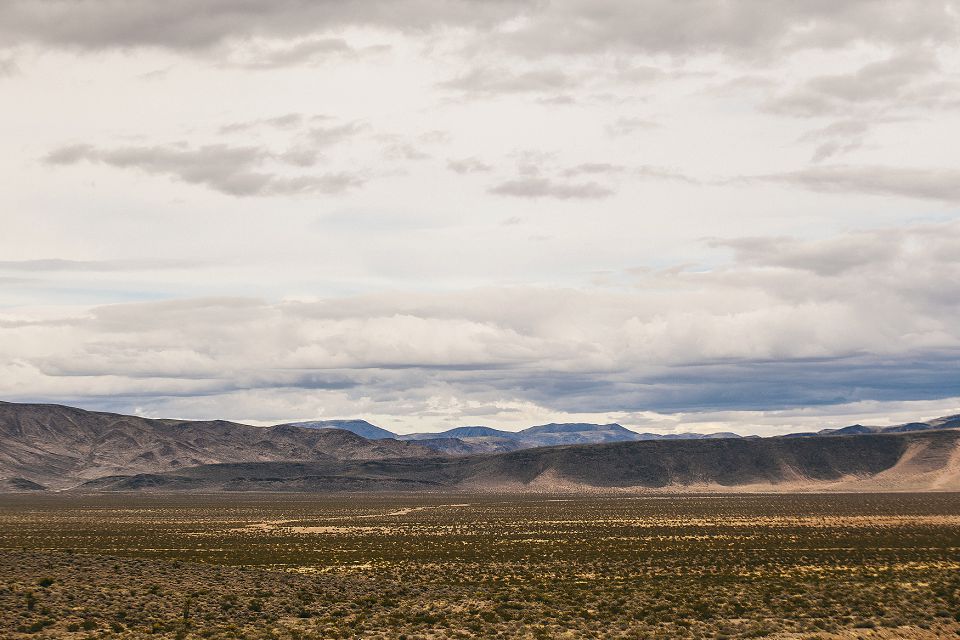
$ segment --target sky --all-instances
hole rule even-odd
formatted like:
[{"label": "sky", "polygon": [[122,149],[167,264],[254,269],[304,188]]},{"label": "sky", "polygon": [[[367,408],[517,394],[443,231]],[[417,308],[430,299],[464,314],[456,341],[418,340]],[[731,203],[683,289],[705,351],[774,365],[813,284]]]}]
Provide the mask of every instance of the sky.
[{"label": "sky", "polygon": [[645,0],[493,1],[6,0],[0,11],[0,400],[65,404],[155,417],[220,418],[263,424],[309,419],[364,418],[402,434],[480,424],[512,430],[548,422],[618,422],[637,431],[779,433],[857,423],[891,424],[960,412],[960,0]]}]

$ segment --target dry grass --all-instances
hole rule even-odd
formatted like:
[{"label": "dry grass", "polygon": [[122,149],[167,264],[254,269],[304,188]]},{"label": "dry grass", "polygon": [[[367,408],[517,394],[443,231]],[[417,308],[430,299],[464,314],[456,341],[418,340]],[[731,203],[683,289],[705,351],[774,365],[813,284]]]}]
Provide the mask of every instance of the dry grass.
[{"label": "dry grass", "polygon": [[0,626],[2,637],[141,638],[742,638],[752,637],[841,638],[957,637],[960,600],[960,496],[953,494],[910,495],[597,497],[565,499],[459,496],[330,497],[250,494],[205,496],[0,497]]}]

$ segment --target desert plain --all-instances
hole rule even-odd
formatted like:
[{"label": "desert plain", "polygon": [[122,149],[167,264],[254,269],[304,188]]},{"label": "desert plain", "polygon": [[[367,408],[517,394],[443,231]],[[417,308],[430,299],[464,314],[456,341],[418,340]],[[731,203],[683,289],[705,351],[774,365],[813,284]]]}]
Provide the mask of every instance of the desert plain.
[{"label": "desert plain", "polygon": [[450,638],[937,638],[960,636],[960,493],[928,493],[761,495],[642,495],[386,494],[88,494],[0,495],[0,626],[4,638],[228,638],[239,639],[400,638],[410,640]]}]

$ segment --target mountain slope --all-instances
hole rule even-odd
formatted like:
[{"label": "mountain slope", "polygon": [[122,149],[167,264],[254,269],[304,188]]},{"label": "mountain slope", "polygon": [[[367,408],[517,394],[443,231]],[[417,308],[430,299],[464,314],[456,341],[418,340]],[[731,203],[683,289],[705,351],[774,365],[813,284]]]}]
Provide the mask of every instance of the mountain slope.
[{"label": "mountain slope", "polygon": [[372,424],[364,420],[354,419],[356,420],[330,420],[287,423],[278,426],[293,426],[312,429],[338,429],[345,430],[370,440],[389,439],[398,439],[397,434]]},{"label": "mountain slope", "polygon": [[960,415],[952,415],[929,420],[925,422],[912,422],[889,426],[870,426],[857,424],[835,429],[823,429],[816,432],[806,432],[789,434],[782,437],[804,437],[829,435],[834,436],[864,434],[899,433],[960,428]]},{"label": "mountain slope", "polygon": [[58,405],[17,404],[0,402],[0,480],[16,479],[56,488],[71,486],[83,480],[113,474],[154,473],[212,463],[251,461],[314,460],[329,458],[360,459],[429,455],[431,451],[412,443],[403,443],[391,440],[370,441],[346,431],[329,429],[319,430],[287,426],[264,428],[222,421],[157,420],[116,414],[89,411]]},{"label": "mountain slope", "polygon": [[423,441],[438,438],[456,438],[473,447],[473,452],[496,451],[506,451],[537,447],[571,444],[589,444],[609,442],[626,442],[648,440],[678,440],[720,438],[741,438],[738,434],[730,433],[707,434],[691,433],[663,434],[638,433],[617,424],[567,423],[552,423],[530,427],[516,432],[505,431],[481,426],[472,426],[460,427],[437,433],[419,433],[397,436],[402,440]]},{"label": "mountain slope", "polygon": [[[665,489],[845,490],[960,490],[960,420],[957,416],[884,428],[880,434],[868,427],[846,431],[867,431],[850,436],[835,431],[809,437],[739,438],[696,436],[650,439],[617,425],[565,424],[542,425],[505,437],[482,428],[460,439],[445,437],[406,442],[390,439],[368,440],[345,430],[282,425],[264,428],[222,421],[157,420],[50,405],[0,403],[0,491],[37,491],[68,488],[92,480],[87,488],[240,490],[246,488],[330,490],[395,490],[416,488],[495,491],[569,491]],[[529,448],[542,441],[580,442],[592,438],[627,439],[631,441]]]},{"label": "mountain slope", "polygon": [[[664,434],[635,432],[618,424],[566,423],[554,423],[534,426],[515,432],[502,430],[484,426],[462,426],[438,432],[423,432],[408,434],[397,434],[362,420],[325,420],[292,423],[288,425],[319,429],[332,428],[344,429],[369,439],[396,439],[402,441],[415,441],[436,451],[453,455],[467,455],[476,453],[503,452],[538,447],[571,444],[584,444],[657,440],[736,439],[744,437],[732,432],[705,434],[689,432]],[[820,434],[845,435],[849,433],[873,433],[875,428],[856,426],[833,431],[825,430]],[[815,434],[791,434],[797,436]],[[927,423],[919,423],[928,428]]]},{"label": "mountain slope", "polygon": [[600,425],[584,423],[553,423],[526,428],[518,433],[518,439],[529,446],[546,446],[555,445],[631,441],[639,439],[638,434],[617,424]]},{"label": "mountain slope", "polygon": [[400,490],[526,492],[665,491],[801,491],[960,490],[960,431],[932,431],[917,433],[856,435],[841,437],[651,441],[550,447],[487,455],[369,460],[326,460],[303,463],[276,462],[201,466],[160,475],[102,478],[82,487],[91,490],[140,490],[145,489],[317,491],[396,491]]},{"label": "mountain slope", "polygon": [[408,440],[417,440],[437,438],[456,438],[460,439],[475,438],[496,438],[513,439],[517,436],[516,432],[506,431],[484,426],[463,426],[450,429],[440,432],[430,432],[407,434],[398,436],[399,439]]}]

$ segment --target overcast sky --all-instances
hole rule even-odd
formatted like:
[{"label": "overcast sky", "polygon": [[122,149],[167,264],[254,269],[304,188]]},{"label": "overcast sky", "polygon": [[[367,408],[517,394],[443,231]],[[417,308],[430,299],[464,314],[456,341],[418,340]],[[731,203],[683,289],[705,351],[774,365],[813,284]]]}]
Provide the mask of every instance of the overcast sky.
[{"label": "overcast sky", "polygon": [[773,433],[862,422],[885,424],[960,412],[960,0],[574,0],[562,2],[400,0],[356,2],[292,0],[5,0],[0,12],[0,400],[57,402],[150,416],[230,419],[263,424],[300,419],[363,417],[401,433],[476,424],[512,429],[551,421],[616,421],[638,430]]}]

